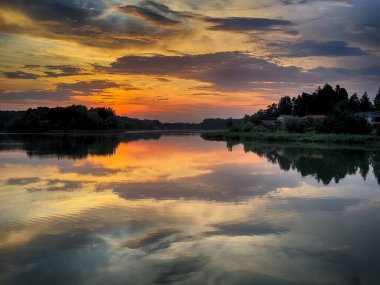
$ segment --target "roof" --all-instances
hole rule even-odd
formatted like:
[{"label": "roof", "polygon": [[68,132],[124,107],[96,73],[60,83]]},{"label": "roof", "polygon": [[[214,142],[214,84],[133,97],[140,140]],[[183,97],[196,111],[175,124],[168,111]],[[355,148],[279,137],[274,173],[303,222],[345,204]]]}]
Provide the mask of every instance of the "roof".
[{"label": "roof", "polygon": [[326,115],[307,115],[301,118],[302,119],[306,119],[311,118],[317,120],[326,118]]},{"label": "roof", "polygon": [[376,117],[380,117],[380,112],[357,112],[353,114],[356,116],[361,117],[365,117],[365,118],[369,117],[371,118]]},{"label": "roof", "polygon": [[276,120],[262,120],[261,123],[266,126],[277,126],[277,124]]},{"label": "roof", "polygon": [[277,120],[287,119],[294,118],[294,116],[290,115],[279,115],[281,116],[277,117]]}]

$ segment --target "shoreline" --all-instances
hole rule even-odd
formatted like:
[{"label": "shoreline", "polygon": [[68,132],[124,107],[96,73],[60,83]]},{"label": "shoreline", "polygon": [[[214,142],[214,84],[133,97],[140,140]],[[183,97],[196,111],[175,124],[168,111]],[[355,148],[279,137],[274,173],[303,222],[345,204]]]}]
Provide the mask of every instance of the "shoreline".
[{"label": "shoreline", "polygon": [[270,131],[266,132],[226,132],[202,133],[201,135],[203,139],[211,141],[222,141],[251,142],[255,141],[266,142],[277,142],[282,143],[286,142],[299,143],[321,143],[326,144],[349,145],[357,145],[380,146],[380,136],[373,134],[365,135],[343,134],[318,134],[314,132],[298,133],[290,133],[282,131]]},{"label": "shoreline", "polygon": [[222,130],[203,130],[191,129],[187,130],[183,129],[163,130],[151,130],[148,129],[144,130],[78,130],[60,131],[38,132],[0,132],[0,135],[120,135],[140,133],[197,133],[201,134],[212,133],[216,133],[225,132]]}]

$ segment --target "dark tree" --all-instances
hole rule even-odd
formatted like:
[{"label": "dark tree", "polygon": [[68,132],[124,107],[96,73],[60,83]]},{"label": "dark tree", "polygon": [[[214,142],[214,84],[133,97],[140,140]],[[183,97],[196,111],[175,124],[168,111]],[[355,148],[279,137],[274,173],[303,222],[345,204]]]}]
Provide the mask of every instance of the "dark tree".
[{"label": "dark tree", "polygon": [[280,115],[290,115],[292,112],[292,101],[290,97],[289,96],[285,96],[281,98],[278,104],[278,111]]},{"label": "dark tree", "polygon": [[370,100],[367,94],[367,92],[365,92],[361,98],[360,101],[360,111],[364,112],[368,112],[373,110],[372,102]]},{"label": "dark tree", "polygon": [[266,118],[269,119],[276,119],[279,115],[278,109],[278,105],[274,103],[270,105],[268,105],[268,106],[265,112],[266,112]]},{"label": "dark tree", "polygon": [[380,86],[379,89],[374,99],[374,103],[373,106],[376,111],[380,111]]},{"label": "dark tree", "polygon": [[360,101],[358,96],[357,93],[355,93],[349,98],[348,103],[348,105],[349,111],[353,112],[357,112],[360,111]]},{"label": "dark tree", "polygon": [[310,114],[313,109],[313,106],[316,98],[312,95],[307,93],[302,93],[302,95],[300,95],[296,98],[295,99],[293,104],[294,104],[293,114],[296,116],[300,116],[301,117]]},{"label": "dark tree", "polygon": [[348,93],[346,89],[345,88],[341,88],[338,84],[335,89],[336,99],[338,103],[343,101],[347,101],[348,99]]},{"label": "dark tree", "polygon": [[332,112],[337,101],[335,92],[332,86],[328,84],[325,84],[323,88],[318,88],[315,92],[316,97],[316,101],[314,105],[313,104],[314,109],[312,113],[317,114],[317,113],[322,114],[328,114]]}]

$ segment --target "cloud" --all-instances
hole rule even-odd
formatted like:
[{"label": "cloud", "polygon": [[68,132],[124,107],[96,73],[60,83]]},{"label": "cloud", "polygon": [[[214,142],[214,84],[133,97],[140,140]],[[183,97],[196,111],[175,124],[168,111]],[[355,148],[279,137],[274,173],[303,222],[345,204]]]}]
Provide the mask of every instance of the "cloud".
[{"label": "cloud", "polygon": [[352,1],[334,0],[279,0],[281,4],[288,5],[303,5],[310,4],[314,2],[322,2],[331,3],[334,5],[346,7],[352,7]]},{"label": "cloud", "polygon": [[35,183],[40,181],[41,180],[37,177],[27,177],[25,178],[12,178],[8,179],[5,183],[7,185],[13,185],[22,186]]},{"label": "cloud", "polygon": [[27,0],[19,0],[15,1],[11,0],[4,0],[0,2],[2,7],[10,9],[15,9],[22,12],[32,18],[45,21],[56,21],[69,22],[74,21],[78,23],[86,23],[88,18],[99,16],[104,11],[105,7],[102,1],[76,1],[70,0],[66,1],[52,0],[39,0],[31,2]]},{"label": "cloud", "polygon": [[81,81],[74,83],[58,83],[57,85],[57,89],[60,90],[76,93],[82,93],[90,95],[90,94],[97,93],[109,88],[115,88],[120,86],[120,85],[112,81],[106,80],[94,80],[90,81]]},{"label": "cloud", "polygon": [[283,66],[251,55],[243,52],[236,51],[234,52],[224,52],[195,55],[169,56],[160,55],[148,56],[125,56],[119,58],[109,66],[106,70],[111,73],[124,74],[136,74],[143,75],[166,76],[198,81],[213,85],[204,89],[212,89],[220,91],[251,91],[260,87],[263,83],[278,84],[282,84],[282,88],[285,88],[284,84],[296,84],[301,85],[307,83],[324,84],[322,83],[338,80],[346,81],[360,76],[366,80],[377,82],[376,78],[379,73],[380,66],[373,66],[355,69],[338,68],[317,68],[306,70],[293,66]]},{"label": "cloud", "polygon": [[124,12],[138,17],[151,22],[162,25],[174,25],[180,23],[180,21],[174,20],[164,16],[151,10],[147,8],[132,5],[129,5],[125,6],[119,7],[120,10]]},{"label": "cloud", "polygon": [[5,13],[14,12],[22,15],[28,19],[28,25],[34,25],[32,29],[26,25],[15,22],[9,22],[0,12],[0,31],[15,34],[24,34],[54,39],[61,39],[76,42],[84,45],[104,48],[104,47],[116,49],[130,45],[138,46],[148,44],[160,31],[159,27],[156,28],[134,18],[126,17],[123,13],[119,12],[110,5],[103,1],[78,1],[40,0],[32,2],[25,0],[14,1],[8,0],[0,1],[0,9],[4,9]]},{"label": "cloud", "polygon": [[6,78],[11,79],[36,79],[40,76],[38,75],[21,71],[15,71],[13,72],[3,72],[3,74]]},{"label": "cloud", "polygon": [[3,74],[6,78],[13,79],[35,79],[47,77],[55,78],[60,77],[66,76],[83,75],[89,75],[81,68],[69,65],[48,65],[44,66],[36,65],[25,65],[24,68],[33,69],[43,73],[44,74],[38,74],[21,71],[7,72],[3,72]]},{"label": "cloud", "polygon": [[159,273],[153,283],[162,284],[175,283],[183,280],[187,280],[192,277],[192,275],[200,271],[203,267],[207,265],[206,258],[200,256],[192,257],[182,256],[172,260],[158,264],[157,266]]},{"label": "cloud", "polygon": [[65,76],[82,75],[87,74],[89,73],[84,73],[82,69],[78,67],[67,65],[47,65],[44,67],[48,70],[46,71],[45,72],[45,76],[48,77],[58,77]]},{"label": "cloud", "polygon": [[361,56],[368,55],[368,53],[357,47],[350,47],[347,42],[341,41],[327,41],[323,42],[307,41],[292,43],[285,43],[275,44],[269,45],[275,48],[274,51],[278,51],[280,55],[287,57],[299,57],[320,56],[324,57],[355,56]]},{"label": "cloud", "polygon": [[246,166],[241,166],[232,164],[213,168],[211,173],[192,177],[163,181],[138,183],[140,182],[125,182],[121,181],[113,183],[98,184],[97,190],[111,190],[122,198],[129,200],[138,199],[155,199],[159,200],[174,199],[224,201],[241,201],[249,197],[260,196],[275,190],[280,187],[295,187],[297,184],[296,177],[293,178],[285,175],[278,175],[274,178],[268,179],[268,174],[252,174]]},{"label": "cloud", "polygon": [[214,24],[208,29],[214,30],[225,31],[244,32],[262,30],[271,30],[275,29],[275,30],[292,25],[291,21],[275,19],[256,18],[232,17],[230,18],[207,18],[204,20],[208,23]]},{"label": "cloud", "polygon": [[56,84],[54,90],[33,90],[14,92],[6,92],[0,93],[0,102],[21,101],[19,102],[32,101],[64,101],[69,99],[73,96],[91,96],[100,93],[106,89],[120,86],[116,83],[111,81],[105,80],[93,80],[91,81],[81,81],[74,83],[60,83]]},{"label": "cloud", "polygon": [[248,236],[259,235],[278,234],[286,232],[288,230],[282,227],[272,225],[268,224],[256,224],[241,222],[236,223],[226,223],[214,225],[213,226],[216,230],[208,232],[207,231],[207,235],[215,235],[238,236]]},{"label": "cloud", "polygon": [[135,249],[153,244],[165,238],[180,232],[178,229],[172,228],[158,228],[160,229],[155,229],[148,232],[142,236],[126,241],[121,243],[120,247],[126,247],[131,249]]},{"label": "cloud", "polygon": [[259,81],[289,81],[300,80],[301,70],[296,67],[283,67],[267,61],[263,59],[251,56],[245,53],[236,51],[237,52],[223,52],[207,54],[176,56],[165,56],[161,55],[149,56],[125,56],[117,59],[107,70],[112,73],[133,74],[164,76],[170,76],[180,78],[212,83],[215,89],[222,90],[252,90],[253,87],[252,82]]}]

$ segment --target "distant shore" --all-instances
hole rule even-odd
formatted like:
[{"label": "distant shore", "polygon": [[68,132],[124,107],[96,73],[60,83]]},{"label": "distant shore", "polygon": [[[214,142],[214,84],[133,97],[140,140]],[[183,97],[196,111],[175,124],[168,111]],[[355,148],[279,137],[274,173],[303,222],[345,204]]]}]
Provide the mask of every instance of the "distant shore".
[{"label": "distant shore", "polygon": [[206,140],[219,141],[233,141],[248,142],[255,141],[278,142],[286,142],[309,143],[322,143],[345,144],[376,145],[380,145],[380,136],[373,134],[364,135],[350,134],[319,134],[314,132],[298,133],[291,133],[283,131],[254,132],[230,132],[226,131],[224,132],[202,133],[202,137]]},{"label": "distant shore", "polygon": [[180,129],[166,130],[162,129],[162,130],[158,129],[158,130],[153,129],[139,130],[123,130],[117,129],[115,130],[61,130],[42,132],[0,132],[0,135],[114,135],[112,134],[119,135],[125,134],[144,133],[198,133],[202,134],[207,133],[221,133],[225,130],[210,130],[188,129]]}]

